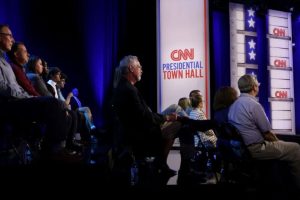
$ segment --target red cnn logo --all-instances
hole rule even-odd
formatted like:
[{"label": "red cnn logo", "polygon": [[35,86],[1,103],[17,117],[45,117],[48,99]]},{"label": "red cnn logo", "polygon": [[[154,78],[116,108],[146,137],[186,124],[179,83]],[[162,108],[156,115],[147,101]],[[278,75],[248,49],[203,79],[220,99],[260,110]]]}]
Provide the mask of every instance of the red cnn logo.
[{"label": "red cnn logo", "polygon": [[273,30],[273,34],[276,36],[285,36],[285,29],[275,28]]},{"label": "red cnn logo", "polygon": [[275,97],[278,98],[287,98],[288,97],[287,92],[288,91],[276,91],[275,93]]},{"label": "red cnn logo", "polygon": [[189,49],[191,50],[186,49],[182,50],[181,49],[172,51],[171,54],[171,59],[174,61],[179,61],[183,59],[183,60],[187,60],[188,58],[192,60],[193,58],[194,60],[194,48]]},{"label": "red cnn logo", "polygon": [[274,66],[279,67],[287,67],[286,62],[286,60],[281,60],[278,59],[274,60]]}]

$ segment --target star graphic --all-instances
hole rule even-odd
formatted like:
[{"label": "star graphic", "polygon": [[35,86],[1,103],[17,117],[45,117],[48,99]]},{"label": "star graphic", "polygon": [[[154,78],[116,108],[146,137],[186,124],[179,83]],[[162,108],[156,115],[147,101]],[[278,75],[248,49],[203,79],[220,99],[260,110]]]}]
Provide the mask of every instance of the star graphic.
[{"label": "star graphic", "polygon": [[248,42],[250,49],[255,49],[255,46],[256,44],[253,40],[252,38],[250,42]]},{"label": "star graphic", "polygon": [[255,57],[256,55],[253,50],[249,53],[250,59],[251,60],[255,60]]},{"label": "star graphic", "polygon": [[254,16],[255,11],[251,8],[247,10],[248,12],[249,17],[251,16],[255,17]]},{"label": "star graphic", "polygon": [[253,27],[254,28],[255,21],[253,21],[252,16],[249,21],[248,19],[249,27]]},{"label": "star graphic", "polygon": [[248,19],[249,27],[253,27],[254,29],[255,24],[255,20],[254,22],[252,18],[251,17],[249,21]]}]

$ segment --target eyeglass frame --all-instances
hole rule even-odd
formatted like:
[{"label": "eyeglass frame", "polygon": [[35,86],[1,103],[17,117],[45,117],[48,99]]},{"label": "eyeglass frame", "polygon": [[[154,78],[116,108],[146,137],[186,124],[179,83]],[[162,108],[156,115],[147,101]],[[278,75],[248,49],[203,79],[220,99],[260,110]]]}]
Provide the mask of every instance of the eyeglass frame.
[{"label": "eyeglass frame", "polygon": [[10,36],[8,37],[13,38],[13,35],[9,33],[6,33],[0,32],[0,34],[7,36]]}]

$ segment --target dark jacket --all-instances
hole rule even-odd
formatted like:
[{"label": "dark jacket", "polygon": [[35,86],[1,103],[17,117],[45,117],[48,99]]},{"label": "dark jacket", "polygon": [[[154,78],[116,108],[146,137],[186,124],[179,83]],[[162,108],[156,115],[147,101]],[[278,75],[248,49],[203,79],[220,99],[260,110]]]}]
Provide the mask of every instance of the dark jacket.
[{"label": "dark jacket", "polygon": [[125,141],[135,149],[141,152],[145,152],[158,150],[160,147],[162,138],[160,126],[164,121],[163,115],[158,114],[151,111],[151,110],[147,105],[137,88],[124,78],[122,78],[114,92],[113,103],[114,110],[117,115],[123,130]]}]

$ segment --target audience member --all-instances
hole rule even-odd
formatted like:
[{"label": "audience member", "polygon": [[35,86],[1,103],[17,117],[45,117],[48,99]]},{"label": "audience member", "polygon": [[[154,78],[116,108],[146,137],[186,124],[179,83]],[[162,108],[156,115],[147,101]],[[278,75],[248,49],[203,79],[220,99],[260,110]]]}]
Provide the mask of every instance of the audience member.
[{"label": "audience member", "polygon": [[229,108],[238,97],[237,95],[237,91],[233,88],[229,86],[225,86],[220,88],[219,88],[215,94],[214,99],[213,105],[214,113],[214,119],[219,123],[224,123],[228,122],[228,116]]},{"label": "audience member", "polygon": [[49,70],[47,85],[46,83],[46,85],[48,89],[54,97],[58,99],[57,84],[60,80],[61,76],[61,71],[58,67],[54,67]]},{"label": "audience member", "polygon": [[299,143],[280,141],[272,131],[271,125],[261,104],[255,98],[259,91],[259,84],[255,76],[246,74],[241,77],[238,81],[238,86],[241,93],[240,97],[231,105],[228,116],[228,120],[239,130],[244,142],[253,158],[259,160],[277,159],[279,160],[286,161],[290,168],[290,172],[294,178],[297,188],[300,189],[300,148]]},{"label": "audience member", "polygon": [[[191,100],[191,105],[193,109],[192,110],[189,115],[190,118],[196,120],[205,120],[207,119],[203,111],[202,112],[203,104],[202,96],[198,94],[196,94],[192,96],[190,100]],[[217,137],[213,131],[214,130],[207,130],[209,131],[201,132],[200,131],[198,132],[201,141],[207,149],[215,148],[216,146]]]},{"label": "audience member", "polygon": [[90,136],[90,125],[87,121],[86,117],[82,111],[81,113],[78,109],[74,110],[71,109],[71,105],[70,103],[71,99],[73,96],[73,92],[69,92],[66,98],[64,98],[64,95],[63,95],[61,90],[64,89],[67,78],[67,75],[61,72],[60,81],[57,82],[56,87],[58,95],[58,99],[64,102],[64,103],[66,107],[72,115],[76,114],[77,118],[77,128],[76,132],[74,136],[73,144],[79,146],[81,146],[82,142],[89,142]]},{"label": "audience member", "polygon": [[59,99],[65,103],[66,107],[68,107],[68,109],[72,109],[71,108],[70,102],[72,97],[73,97],[73,93],[71,92],[69,92],[66,98],[64,96],[61,90],[64,89],[66,83],[67,77],[67,75],[63,73],[61,73],[61,77],[59,82],[57,83],[57,87],[58,99]]},{"label": "audience member", "polygon": [[42,96],[46,96],[53,97],[53,96],[49,90],[48,90],[45,82],[42,76],[43,70],[42,62],[41,58],[40,58],[36,56],[31,56],[26,66],[27,70],[27,76],[33,85],[36,91]]},{"label": "audience member", "polygon": [[185,97],[183,97],[179,99],[178,104],[186,113],[186,110],[190,107],[191,107],[189,98]]},{"label": "audience member", "polygon": [[[196,89],[191,91],[190,90],[189,96],[189,100],[191,104],[191,99],[194,95],[198,95],[202,96],[202,94],[200,90]],[[190,114],[190,113],[193,109],[191,105],[188,105],[190,106],[185,109],[187,110],[185,110],[188,115]]]},{"label": "audience member", "polygon": [[167,164],[165,157],[163,154],[163,140],[160,126],[166,121],[175,121],[177,117],[175,114],[166,115],[162,115],[151,111],[139,91],[135,86],[136,83],[141,80],[142,72],[142,67],[137,57],[130,55],[124,57],[120,62],[119,66],[116,70],[114,86],[115,90],[113,100],[113,105],[122,127],[124,131],[124,142],[131,147],[136,157],[147,155],[145,154],[151,154],[156,156],[156,163],[163,172],[170,173],[170,169]]},{"label": "audience member", "polygon": [[31,82],[26,75],[24,65],[28,62],[29,58],[29,54],[23,42],[15,42],[12,47],[10,51],[6,53],[10,59],[11,63],[10,63],[15,74],[18,84],[23,87],[24,90],[29,94],[35,96],[40,96],[40,95],[35,89]]}]

